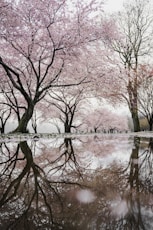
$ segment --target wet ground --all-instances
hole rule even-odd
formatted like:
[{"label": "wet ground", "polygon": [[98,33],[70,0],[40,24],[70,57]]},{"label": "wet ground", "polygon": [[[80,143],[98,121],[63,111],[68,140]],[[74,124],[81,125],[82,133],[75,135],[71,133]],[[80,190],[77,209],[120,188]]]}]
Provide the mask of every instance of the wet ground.
[{"label": "wet ground", "polygon": [[153,230],[153,138],[142,136],[131,136],[127,135],[92,135],[68,137],[37,138],[21,139],[5,138],[0,144],[0,229],[25,230],[23,229],[33,230],[37,229],[44,230],[59,230],[57,229],[74,230]]}]

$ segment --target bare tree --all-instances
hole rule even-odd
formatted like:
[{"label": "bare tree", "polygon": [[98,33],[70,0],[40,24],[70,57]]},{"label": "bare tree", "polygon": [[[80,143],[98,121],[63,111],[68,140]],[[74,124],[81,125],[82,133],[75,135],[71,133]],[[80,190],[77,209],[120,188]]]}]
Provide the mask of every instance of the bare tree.
[{"label": "bare tree", "polygon": [[150,14],[148,1],[136,0],[135,1],[131,1],[124,5],[124,11],[119,13],[117,19],[118,35],[112,39],[109,37],[106,38],[111,48],[118,54],[119,60],[117,64],[118,66],[120,61],[121,62],[119,78],[121,78],[125,90],[124,92],[120,92],[120,96],[125,99],[129,107],[133,121],[134,131],[139,131],[140,127],[138,113],[138,97],[139,75],[139,65],[144,62],[145,58],[150,55],[152,51],[152,47],[151,43],[153,32],[151,27],[153,20],[152,15]]},{"label": "bare tree", "polygon": [[73,2],[75,11],[72,14],[72,12],[67,1],[50,1],[46,0],[37,2],[38,1],[21,1],[12,3],[12,11],[8,14],[4,30],[3,41],[0,45],[6,52],[1,52],[0,57],[1,75],[9,80],[13,87],[24,99],[24,104],[25,110],[21,117],[18,127],[15,130],[15,132],[26,132],[28,123],[32,117],[35,107],[45,96],[48,89],[55,87],[67,87],[71,85],[79,85],[87,79],[81,76],[74,79],[72,74],[71,79],[67,77],[67,73],[69,65],[72,65],[72,59],[78,59],[80,48],[96,37],[93,31],[93,25],[89,23],[91,14],[97,10],[96,6],[93,1],[76,4]]}]

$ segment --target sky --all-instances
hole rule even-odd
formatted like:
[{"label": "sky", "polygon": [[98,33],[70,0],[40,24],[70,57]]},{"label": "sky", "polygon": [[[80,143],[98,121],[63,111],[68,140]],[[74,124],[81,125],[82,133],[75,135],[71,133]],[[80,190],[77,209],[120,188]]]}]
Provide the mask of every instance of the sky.
[{"label": "sky", "polygon": [[112,12],[120,10],[122,7],[124,0],[105,0],[106,4],[105,2],[105,6],[104,9],[109,12]]}]

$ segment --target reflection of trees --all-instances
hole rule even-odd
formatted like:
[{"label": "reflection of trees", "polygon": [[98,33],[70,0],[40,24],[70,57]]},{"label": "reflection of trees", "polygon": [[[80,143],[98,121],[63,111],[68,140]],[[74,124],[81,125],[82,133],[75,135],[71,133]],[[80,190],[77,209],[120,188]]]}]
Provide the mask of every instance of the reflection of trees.
[{"label": "reflection of trees", "polygon": [[129,178],[130,188],[133,189],[135,187],[138,193],[139,191],[139,163],[138,165],[139,161],[139,149],[140,139],[139,137],[135,137],[134,140],[134,146],[132,150],[130,162],[130,173]]},{"label": "reflection of trees", "polygon": [[152,193],[153,193],[153,138],[150,138],[149,140],[148,147],[144,150],[142,152],[140,157],[142,158],[141,163],[142,161],[141,166],[141,171],[142,171],[144,176],[143,178],[143,182],[142,182],[144,187]]},{"label": "reflection of trees", "polygon": [[[89,150],[92,146],[92,140],[79,142],[75,139],[65,138],[63,142],[60,141],[56,147],[52,142],[49,147],[50,139],[47,143],[48,153],[45,148],[42,149],[39,141],[34,143],[36,152],[34,155],[27,142],[22,142],[18,145],[11,147],[6,144],[1,146],[0,173],[1,184],[0,193],[0,228],[5,229],[27,229],[31,230],[40,229],[75,229],[80,230],[84,229],[89,230],[95,229],[98,230],[105,229],[112,230],[117,229],[122,230],[131,230],[140,229],[150,230],[149,223],[152,223],[152,215],[146,215],[146,212],[151,209],[153,203],[149,204],[149,196],[152,195],[151,185],[147,185],[146,178],[148,172],[148,177],[151,172],[146,162],[152,159],[152,142],[149,143],[147,148],[142,150],[139,146],[141,143],[139,138],[134,138],[134,145],[131,154],[130,160],[127,169],[121,171],[121,166],[114,163],[109,167],[102,167],[94,170],[84,164],[84,160],[89,158],[82,156],[85,150]],[[82,203],[76,199],[76,193],[84,188],[89,189],[96,197],[94,201],[90,203]],[[109,155],[111,142],[114,147],[114,138],[109,144],[101,142],[100,137],[94,140],[93,149],[98,158],[100,157],[100,150],[107,151]],[[120,216],[117,213],[116,207],[121,209]],[[123,208],[123,204],[126,205],[126,212]],[[145,175],[143,171],[147,171]],[[83,140],[88,140],[84,137]]]},{"label": "reflection of trees", "polygon": [[[71,138],[64,138],[64,142],[60,145],[59,150],[59,155],[54,161],[50,162],[50,164],[54,164],[55,166],[51,169],[52,171],[55,170],[55,173],[60,170],[62,174],[63,171],[63,173],[68,170],[71,169],[76,171],[81,178],[81,172],[82,170],[79,164],[77,159],[76,154],[73,147],[72,140]],[[60,160],[61,163],[56,165],[57,164]]]},{"label": "reflection of trees", "polygon": [[[148,192],[152,192],[151,190],[146,187],[146,179],[150,177],[150,172],[152,175],[152,149],[153,151],[152,139],[150,139],[148,146],[148,148],[143,151],[140,151],[140,138],[138,137],[134,137],[134,146],[133,146],[131,155],[128,167],[123,171],[123,172],[127,174],[128,172],[128,183],[125,191],[122,196],[121,200],[126,202],[126,205],[128,210],[126,214],[121,218],[120,219],[118,223],[119,224],[123,227],[122,224],[124,220],[124,225],[125,229],[133,230],[137,229],[141,229],[144,230],[148,229],[149,223],[149,216],[146,216],[147,210],[148,209],[146,208],[151,209],[151,205],[147,207],[147,202],[149,203],[148,198],[149,200],[149,196]],[[150,189],[153,185],[150,182]],[[146,219],[148,218],[148,224],[146,220]]]},{"label": "reflection of trees", "polygon": [[139,152],[140,138],[138,137],[134,137],[134,146],[132,150],[130,162],[130,170],[129,177],[130,191],[127,201],[129,204],[129,211],[127,219],[128,220],[127,225],[128,229],[134,230],[137,229],[145,229],[145,227],[143,223],[143,219],[141,211],[140,198],[140,184],[139,173],[140,169],[139,160]]},{"label": "reflection of trees", "polygon": [[[2,221],[4,225],[7,225],[7,216],[11,210],[11,212],[15,213],[11,215],[10,224],[7,228],[16,229],[25,229],[24,226],[25,223],[26,228],[33,229],[37,229],[37,227],[42,225],[47,227],[52,226],[57,222],[54,219],[54,215],[55,209],[57,213],[62,212],[63,206],[59,190],[60,190],[60,183],[65,184],[66,182],[58,180],[49,179],[46,174],[44,170],[39,165],[35,163],[33,157],[32,152],[27,143],[25,141],[17,145],[17,150],[12,154],[10,151],[7,155],[7,159],[1,162],[1,178],[3,181],[2,186],[0,191],[1,195],[0,200],[0,207],[3,211],[7,210],[8,214],[3,212],[3,219]],[[75,162],[75,158],[70,156]],[[58,159],[53,163],[57,163]],[[14,210],[15,203],[17,205]],[[5,220],[4,215],[7,215]],[[21,154],[20,150],[22,151],[23,155]],[[56,169],[60,169],[57,166]],[[34,214],[32,210],[35,210]],[[63,166],[63,162],[61,166]]]},{"label": "reflection of trees", "polygon": [[[146,184],[147,186],[147,190],[150,190],[148,191],[153,192],[153,177],[152,179],[153,171],[153,164],[152,166],[153,158],[153,138],[150,138],[148,142],[148,146],[144,148],[140,149],[139,146],[141,144],[140,142],[140,138],[136,137],[134,139],[134,144],[135,148],[133,148],[131,156],[130,165],[130,174],[129,179],[131,187],[132,188],[134,187],[134,185],[138,192],[141,190],[145,191],[146,189]],[[148,182],[148,186],[147,184]]]},{"label": "reflection of trees", "polygon": [[[14,202],[19,201],[23,207],[20,211],[22,213],[18,213],[16,218],[15,217],[15,221],[11,222],[10,226],[8,228],[13,225],[13,228],[17,227],[21,227],[20,224],[22,222],[26,222],[26,226],[30,227],[31,229],[31,224],[27,217],[28,215],[29,210],[31,206],[35,206],[37,212],[39,216],[42,211],[42,207],[39,207],[39,202],[37,201],[43,199],[45,203],[47,208],[47,213],[48,211],[50,215],[50,221],[52,221],[52,212],[51,207],[50,207],[48,198],[44,192],[43,189],[43,179],[44,181],[43,175],[44,173],[39,166],[35,164],[33,158],[31,150],[27,144],[26,142],[21,142],[17,147],[17,152],[11,157],[6,161],[2,163],[8,164],[8,165],[3,172],[3,176],[5,176],[5,170],[10,171],[7,176],[10,179],[6,181],[7,185],[6,185],[0,200],[0,207],[2,207],[6,204],[11,200]],[[22,159],[18,158],[19,153],[19,149],[20,147],[25,157],[21,160],[25,159],[23,169],[20,170],[17,174],[16,178],[14,178],[14,173],[15,167],[20,160]],[[22,202],[23,194],[25,198]]]}]

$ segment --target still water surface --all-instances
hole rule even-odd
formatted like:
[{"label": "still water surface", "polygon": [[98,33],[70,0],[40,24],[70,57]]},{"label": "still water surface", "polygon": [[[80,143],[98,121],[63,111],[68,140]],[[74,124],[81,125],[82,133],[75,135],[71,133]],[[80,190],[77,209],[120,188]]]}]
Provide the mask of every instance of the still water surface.
[{"label": "still water surface", "polygon": [[58,229],[73,230],[153,230],[153,139],[151,138],[108,135],[96,135],[94,136],[85,136],[70,138],[41,138],[36,141],[31,139],[20,141],[1,141],[0,148],[0,229],[21,230],[33,230],[37,229],[44,230],[54,230]]}]

